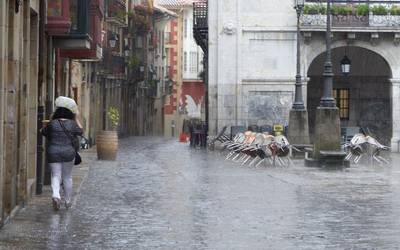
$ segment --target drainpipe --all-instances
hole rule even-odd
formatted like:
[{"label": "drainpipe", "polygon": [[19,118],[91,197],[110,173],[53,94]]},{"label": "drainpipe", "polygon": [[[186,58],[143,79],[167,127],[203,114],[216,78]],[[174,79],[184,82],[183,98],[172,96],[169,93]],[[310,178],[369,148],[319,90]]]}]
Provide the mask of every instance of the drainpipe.
[{"label": "drainpipe", "polygon": [[47,4],[46,1],[40,1],[39,20],[39,58],[38,81],[38,102],[37,127],[38,131],[37,138],[37,151],[36,155],[37,159],[36,168],[36,194],[42,194],[43,186],[43,179],[44,167],[43,163],[44,153],[43,137],[39,131],[42,127],[42,122],[44,118],[43,93],[43,88],[45,87],[46,53],[45,49],[46,45],[45,25],[46,19],[46,8]]},{"label": "drainpipe", "polygon": [[[54,90],[54,72],[53,68],[54,64],[54,56],[53,41],[51,36],[48,36],[47,43],[47,76],[46,97],[46,101],[45,116],[47,120],[50,120],[51,116],[53,112]],[[51,179],[51,172],[49,168],[47,163],[45,162],[44,180],[43,183],[45,185],[50,185]]]}]

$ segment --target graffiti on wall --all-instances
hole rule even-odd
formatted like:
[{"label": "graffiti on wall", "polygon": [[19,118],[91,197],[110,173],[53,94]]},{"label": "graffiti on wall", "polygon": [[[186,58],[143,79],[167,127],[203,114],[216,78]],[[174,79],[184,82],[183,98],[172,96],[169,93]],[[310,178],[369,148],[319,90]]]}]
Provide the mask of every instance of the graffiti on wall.
[{"label": "graffiti on wall", "polygon": [[252,124],[262,125],[267,124],[287,124],[290,109],[292,102],[293,96],[292,92],[282,91],[250,91],[248,94],[246,102],[247,102],[248,112],[248,122]]},{"label": "graffiti on wall", "polygon": [[180,99],[179,106],[179,110],[181,114],[185,114],[192,118],[201,118],[202,107],[204,103],[204,84],[201,82],[184,82],[182,88],[182,93]]}]

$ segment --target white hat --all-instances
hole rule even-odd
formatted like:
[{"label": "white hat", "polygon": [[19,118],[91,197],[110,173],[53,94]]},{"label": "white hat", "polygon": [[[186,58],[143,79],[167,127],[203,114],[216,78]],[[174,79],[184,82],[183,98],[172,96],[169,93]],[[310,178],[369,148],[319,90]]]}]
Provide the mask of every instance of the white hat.
[{"label": "white hat", "polygon": [[55,101],[55,105],[56,107],[60,107],[65,108],[69,110],[73,113],[76,114],[78,111],[78,107],[75,101],[75,100],[72,99],[64,96],[58,96]]}]

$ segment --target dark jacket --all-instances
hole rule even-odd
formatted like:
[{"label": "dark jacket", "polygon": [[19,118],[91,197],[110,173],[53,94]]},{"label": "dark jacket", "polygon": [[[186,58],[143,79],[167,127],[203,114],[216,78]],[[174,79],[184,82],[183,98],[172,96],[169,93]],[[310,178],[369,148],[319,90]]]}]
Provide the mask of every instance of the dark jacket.
[{"label": "dark jacket", "polygon": [[47,139],[47,145],[46,152],[48,163],[63,162],[68,162],[73,161],[75,157],[75,153],[77,149],[74,148],[70,138],[64,131],[60,123],[61,122],[64,126],[68,133],[69,132],[72,137],[72,139],[77,140],[77,135],[82,135],[83,131],[79,127],[75,121],[71,120],[57,120],[52,120],[41,132]]}]

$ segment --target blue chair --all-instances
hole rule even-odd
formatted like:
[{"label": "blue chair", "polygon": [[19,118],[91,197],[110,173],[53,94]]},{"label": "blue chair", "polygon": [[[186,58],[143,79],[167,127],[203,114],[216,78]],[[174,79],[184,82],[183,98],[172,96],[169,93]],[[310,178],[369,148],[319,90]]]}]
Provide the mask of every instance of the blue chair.
[{"label": "blue chair", "polygon": [[273,130],[271,125],[263,125],[259,127],[259,131],[260,133],[264,133],[266,132],[270,134],[272,134]]},{"label": "blue chair", "polygon": [[246,127],[244,126],[231,126],[231,139],[232,139],[239,133],[244,133],[246,131]]}]

